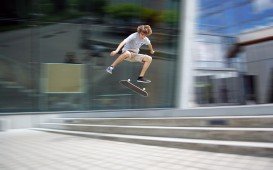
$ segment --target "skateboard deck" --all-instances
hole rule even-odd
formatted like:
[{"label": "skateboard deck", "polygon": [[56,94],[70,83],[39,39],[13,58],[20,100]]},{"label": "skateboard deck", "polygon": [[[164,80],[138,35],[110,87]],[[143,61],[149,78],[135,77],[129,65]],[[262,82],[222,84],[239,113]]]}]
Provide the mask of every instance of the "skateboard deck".
[{"label": "skateboard deck", "polygon": [[130,79],[126,80],[121,80],[120,83],[121,84],[127,88],[131,90],[136,93],[138,93],[138,94],[143,96],[146,97],[148,96],[148,94],[145,90],[145,88],[142,89],[139,87],[130,82]]}]

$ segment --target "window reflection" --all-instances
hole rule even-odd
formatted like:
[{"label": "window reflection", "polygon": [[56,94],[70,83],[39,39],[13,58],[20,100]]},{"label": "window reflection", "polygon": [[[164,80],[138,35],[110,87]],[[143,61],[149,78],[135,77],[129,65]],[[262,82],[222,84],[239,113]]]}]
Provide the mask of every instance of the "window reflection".
[{"label": "window reflection", "polygon": [[[58,1],[44,0],[20,2],[4,0],[0,8],[0,55],[0,88],[1,92],[0,101],[0,112],[27,111],[77,110],[104,109],[122,109],[141,108],[174,107],[175,63],[177,56],[177,48],[179,5],[180,1],[141,1],[105,0],[90,0]],[[146,85],[138,84],[150,93],[150,98],[143,98],[124,88],[118,82],[122,79],[133,79],[138,76],[141,64],[122,63],[115,75],[110,76],[105,73],[105,68],[115,59],[108,54],[127,36],[136,31],[136,27],[142,24],[150,24],[153,29],[153,34],[150,39],[156,52],[153,56],[153,62],[147,73],[153,83]],[[43,90],[46,79],[43,64],[58,64],[66,65],[84,65],[85,77],[78,81],[85,82],[84,91],[80,93],[62,90],[62,93],[52,92],[48,93]],[[62,83],[69,82],[73,74],[65,70],[62,78],[57,79]],[[147,53],[147,48],[142,48],[141,53]],[[60,69],[69,69],[65,66]],[[58,71],[52,74],[61,73]]]},{"label": "window reflection", "polygon": [[[259,38],[266,38],[267,33],[272,29],[273,3],[267,0],[253,1],[243,0],[223,2],[224,1],[208,0],[206,1],[198,0],[198,16],[196,19],[196,29],[195,42],[193,47],[194,51],[195,81],[195,89],[196,103],[200,106],[230,105],[239,104],[267,103],[272,102],[269,97],[265,97],[265,93],[269,93],[273,83],[263,81],[261,77],[265,76],[271,80],[272,59],[269,45],[272,41],[258,41]],[[252,37],[248,41],[240,39],[243,37]],[[256,57],[255,64],[252,60]],[[249,44],[250,40],[253,44]],[[264,74],[259,70],[263,70]],[[266,57],[267,62],[264,61]]]}]

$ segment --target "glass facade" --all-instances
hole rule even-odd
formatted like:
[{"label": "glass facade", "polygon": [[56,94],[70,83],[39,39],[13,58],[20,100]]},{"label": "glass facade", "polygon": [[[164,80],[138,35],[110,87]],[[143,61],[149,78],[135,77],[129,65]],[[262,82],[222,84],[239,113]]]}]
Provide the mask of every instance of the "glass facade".
[{"label": "glass facade", "polygon": [[[254,103],[268,103],[273,102],[265,99],[261,100],[258,97],[265,93],[270,93],[270,89],[273,85],[265,81],[258,80],[266,74],[267,79],[272,79],[270,75],[270,67],[273,65],[263,64],[256,64],[262,62],[266,57],[268,62],[273,63],[271,52],[264,53],[257,53],[261,49],[270,48],[265,45],[255,45],[260,47],[244,46],[239,41],[241,36],[250,32],[254,32],[261,29],[272,29],[273,23],[273,2],[269,0],[235,0],[231,1],[217,0],[198,0],[196,4],[198,8],[197,12],[195,41],[193,47],[194,72],[195,76],[194,89],[195,103],[199,106],[232,105]],[[249,61],[251,57],[249,49],[253,49],[252,52],[256,52],[259,59],[251,65]],[[238,47],[240,51],[231,57],[227,57],[233,47]],[[262,70],[266,73],[253,72],[253,70],[265,68],[269,68],[268,70]],[[260,94],[260,87],[268,89]]]},{"label": "glass facade", "polygon": [[[48,111],[65,110],[127,109],[142,108],[174,107],[175,81],[176,60],[178,56],[177,51],[179,5],[180,1],[174,0],[170,1],[162,0],[143,1],[105,0],[60,0],[56,1],[46,0],[31,0],[13,1],[5,0],[1,2],[0,15],[0,112]],[[153,61],[146,74],[147,78],[151,79],[152,83],[146,85],[138,84],[149,92],[149,98],[144,98],[124,88],[119,84],[119,80],[130,78],[134,83],[142,67],[141,63],[122,62],[111,76],[104,71],[116,58],[109,55],[111,51],[115,49],[121,41],[136,30],[137,25],[148,24],[153,28],[153,33],[150,38],[156,52],[153,56]],[[146,47],[142,47],[140,53],[149,54]],[[72,71],[76,68],[83,71]],[[58,67],[50,67],[54,65]]]},{"label": "glass facade", "polygon": [[[195,8],[191,12],[196,13],[194,41],[192,45],[192,56],[183,56],[183,52],[178,48],[183,31],[179,27],[180,23],[188,23],[179,18],[185,7],[180,3],[187,4],[182,0],[59,0],[27,0],[15,1],[3,0],[0,9],[0,112],[49,111],[65,111],[158,108],[168,108],[177,107],[177,96],[185,96],[177,90],[181,83],[177,79],[181,73],[176,72],[181,68],[180,58],[189,57],[193,60],[193,75],[194,81],[188,94],[192,93],[190,99],[196,107],[205,106],[272,103],[272,62],[271,41],[244,46],[238,41],[242,36],[262,29],[266,30],[272,29],[273,7],[273,2],[269,0],[236,0],[232,1],[216,0],[195,0]],[[145,23],[152,27],[153,34],[149,37],[156,52],[152,55],[153,61],[146,74],[147,78],[151,79],[152,83],[148,84],[138,84],[141,88],[145,87],[149,94],[146,99],[121,86],[118,81],[129,79],[135,83],[142,67],[142,63],[132,63],[125,61],[117,66],[112,76],[104,71],[117,58],[110,56],[110,52],[117,48],[118,44],[132,33],[136,32],[136,27]],[[142,46],[140,53],[149,54],[148,47]],[[228,55],[233,52],[233,57]],[[262,78],[263,74],[267,78]]]}]

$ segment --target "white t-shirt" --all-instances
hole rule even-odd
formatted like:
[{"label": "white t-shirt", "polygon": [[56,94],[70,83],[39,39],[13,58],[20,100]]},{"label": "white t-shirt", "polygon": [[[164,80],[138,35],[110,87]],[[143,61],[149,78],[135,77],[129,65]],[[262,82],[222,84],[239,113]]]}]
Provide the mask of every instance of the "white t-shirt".
[{"label": "white t-shirt", "polygon": [[141,39],[138,32],[136,32],[134,33],[129,36],[124,40],[125,42],[125,44],[122,50],[122,52],[128,51],[126,50],[132,51],[136,53],[139,53],[139,50],[140,48],[143,44],[148,45],[150,44],[150,40],[146,37],[143,39]]}]

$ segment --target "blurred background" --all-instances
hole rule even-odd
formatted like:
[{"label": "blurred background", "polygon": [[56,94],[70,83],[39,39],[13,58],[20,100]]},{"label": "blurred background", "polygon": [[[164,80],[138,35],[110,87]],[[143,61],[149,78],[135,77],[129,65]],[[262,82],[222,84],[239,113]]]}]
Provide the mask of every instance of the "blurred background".
[{"label": "blurred background", "polygon": [[[183,0],[37,0],[2,0],[0,7],[0,112],[94,110],[152,108],[176,108],[176,96],[178,85],[177,78],[180,74],[178,71],[181,66],[177,61],[182,58],[190,58],[192,65],[192,78],[190,94],[193,99],[193,107],[233,105],[273,103],[273,0],[235,0],[231,1],[219,0],[196,0],[191,12],[195,14],[194,33],[191,48],[191,56],[183,56],[180,47],[182,34],[181,25],[184,18],[182,14]],[[151,79],[152,83],[145,85],[150,97],[144,98],[122,87],[117,81],[130,78],[134,83],[143,65],[134,63],[124,62],[118,66],[113,75],[106,74],[105,70],[115,59],[108,54],[115,49],[121,41],[136,30],[137,26],[142,24],[149,24],[153,30],[153,34],[149,37],[156,52],[153,56],[153,61],[147,73],[147,78]],[[147,48],[143,47],[140,52],[149,54]],[[137,85],[144,87],[141,83]]]}]

